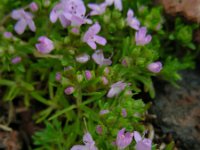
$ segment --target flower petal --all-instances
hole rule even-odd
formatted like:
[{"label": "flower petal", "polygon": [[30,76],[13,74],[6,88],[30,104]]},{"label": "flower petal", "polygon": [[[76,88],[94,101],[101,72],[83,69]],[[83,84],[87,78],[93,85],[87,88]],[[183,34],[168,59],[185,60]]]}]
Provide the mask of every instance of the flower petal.
[{"label": "flower petal", "polygon": [[36,27],[34,22],[32,21],[34,20],[29,20],[28,23],[28,25],[31,31],[35,32],[36,31]]},{"label": "flower petal", "polygon": [[18,34],[22,34],[25,30],[27,25],[26,21],[23,19],[20,20],[15,24],[14,29]]},{"label": "flower petal", "polygon": [[120,0],[114,0],[114,4],[115,8],[121,11],[122,9],[122,1]]},{"label": "flower petal", "polygon": [[58,18],[58,14],[56,13],[54,9],[53,9],[50,14],[50,20],[53,24],[54,23],[56,22]]},{"label": "flower petal", "polygon": [[95,24],[94,24],[89,28],[90,32],[92,32],[94,35],[98,33],[101,29],[101,27],[97,21]]},{"label": "flower petal", "polygon": [[100,50],[98,50],[94,52],[92,56],[93,59],[97,64],[102,65],[102,61],[104,60],[104,56],[102,51]]},{"label": "flower petal", "polygon": [[76,145],[72,147],[71,150],[88,150],[88,147],[83,145]]},{"label": "flower petal", "polygon": [[105,45],[107,42],[105,38],[97,35],[94,35],[94,38],[95,42],[101,45]]},{"label": "flower petal", "polygon": [[96,45],[94,41],[92,40],[88,40],[87,43],[92,49],[96,49],[97,46]]},{"label": "flower petal", "polygon": [[13,10],[11,14],[11,16],[12,18],[17,20],[21,18],[23,16],[21,15],[23,10],[21,9],[19,10]]},{"label": "flower petal", "polygon": [[138,142],[142,140],[142,138],[139,132],[135,131],[134,131],[133,135],[134,133],[134,138],[136,142]]},{"label": "flower petal", "polygon": [[71,22],[68,20],[62,15],[60,15],[59,18],[60,21],[62,26],[64,27],[62,28],[66,28],[69,24],[70,25]]}]

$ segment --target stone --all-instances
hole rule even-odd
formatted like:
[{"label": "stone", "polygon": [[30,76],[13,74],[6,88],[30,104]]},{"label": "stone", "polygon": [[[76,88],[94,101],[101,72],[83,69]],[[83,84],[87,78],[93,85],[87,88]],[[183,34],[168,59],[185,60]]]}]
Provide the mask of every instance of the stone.
[{"label": "stone", "polygon": [[157,95],[153,105],[151,111],[157,115],[156,123],[160,126],[164,133],[171,133],[176,141],[180,141],[180,150],[200,150],[200,75],[194,72],[190,71],[186,71],[181,73],[183,78],[179,83],[179,88],[172,86],[174,85],[166,84],[162,90],[161,88],[160,83],[155,86],[157,90]]},{"label": "stone", "polygon": [[176,16],[178,14],[179,14],[185,17],[187,20],[192,21],[199,23],[200,23],[200,0],[156,0],[156,2],[161,3],[159,4],[163,5],[164,9],[165,9],[166,13]]}]

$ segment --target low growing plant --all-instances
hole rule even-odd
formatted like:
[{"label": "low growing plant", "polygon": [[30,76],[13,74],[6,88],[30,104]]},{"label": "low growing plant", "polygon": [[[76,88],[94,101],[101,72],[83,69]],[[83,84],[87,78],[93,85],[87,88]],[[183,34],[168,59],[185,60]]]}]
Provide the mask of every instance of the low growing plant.
[{"label": "low growing plant", "polygon": [[[91,150],[128,149],[145,150],[156,149],[156,145],[153,145],[151,139],[143,137],[148,129],[143,122],[148,108],[150,107],[150,103],[145,104],[142,99],[133,97],[143,91],[149,93],[152,99],[156,96],[153,84],[152,77],[157,76],[174,82],[180,78],[177,71],[191,66],[193,62],[187,57],[183,63],[171,56],[166,57],[165,52],[161,52],[162,43],[158,39],[165,34],[161,27],[164,22],[161,12],[163,10],[159,7],[151,9],[143,5],[143,1],[129,2],[131,1],[110,0],[93,2],[78,0],[58,0],[54,1],[44,0],[43,1],[37,0],[30,4],[26,1],[17,1],[10,4],[7,0],[3,0],[0,7],[7,16],[0,16],[4,18],[0,21],[0,30],[2,34],[0,38],[1,42],[0,47],[0,63],[1,67],[0,76],[0,85],[3,90],[2,99],[5,102],[23,101],[23,103],[26,107],[31,109],[36,100],[40,106],[39,110],[33,117],[37,123],[43,123],[46,125],[44,129],[35,133],[33,137],[34,143],[38,150],[50,150],[54,149],[65,150]],[[178,34],[170,34],[170,40],[177,39],[187,47],[193,48],[190,37],[184,39]],[[175,32],[180,32],[178,27]],[[190,28],[186,31],[190,32]]]}]

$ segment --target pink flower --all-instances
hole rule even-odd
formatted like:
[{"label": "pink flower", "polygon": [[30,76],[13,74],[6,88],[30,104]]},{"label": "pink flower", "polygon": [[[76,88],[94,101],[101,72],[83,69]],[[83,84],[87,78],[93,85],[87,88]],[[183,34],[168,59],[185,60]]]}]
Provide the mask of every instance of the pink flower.
[{"label": "pink flower", "polygon": [[86,63],[90,58],[91,57],[87,54],[85,53],[80,55],[79,54],[76,58],[76,61],[80,63]]},{"label": "pink flower", "polygon": [[47,54],[51,52],[54,48],[53,42],[45,36],[40,36],[42,37],[39,37],[38,41],[40,42],[35,45],[38,51],[43,54]]},{"label": "pink flower", "polygon": [[38,10],[38,6],[37,3],[33,2],[31,4],[30,2],[29,8],[32,10],[30,11],[36,12]]},{"label": "pink flower", "polygon": [[143,45],[141,46],[148,44],[151,40],[152,39],[151,35],[146,35],[147,31],[146,27],[142,27],[136,32],[135,37],[136,45]]},{"label": "pink flower", "polygon": [[73,88],[75,87],[70,86],[66,88],[64,92],[65,92],[66,95],[69,95],[73,93],[75,89]]},{"label": "pink flower", "polygon": [[116,96],[122,91],[124,90],[127,84],[121,81],[117,82],[111,85],[111,87],[109,91],[108,92],[107,96],[108,98],[112,98]]},{"label": "pink flower", "polygon": [[33,17],[33,15],[31,13],[27,12],[24,11],[24,9],[21,9],[17,10],[13,10],[11,16],[13,19],[18,20],[14,27],[14,30],[19,34],[25,33],[24,32],[27,26],[29,27],[31,31],[35,32],[36,28],[34,23],[32,19]]},{"label": "pink flower", "polygon": [[159,73],[162,69],[162,63],[159,61],[155,62],[154,62],[148,65],[147,68],[148,70],[154,73]]},{"label": "pink flower", "polygon": [[95,142],[92,138],[91,134],[88,132],[86,133],[85,133],[83,137],[83,141],[85,145],[76,145],[71,148],[71,150],[98,150],[96,146],[95,147]]},{"label": "pink flower", "polygon": [[92,11],[90,13],[91,16],[98,15],[99,15],[103,14],[106,10],[107,4],[106,3],[103,3],[99,4],[88,4],[88,6],[91,10],[92,8]]},{"label": "pink flower", "polygon": [[137,144],[136,145],[136,150],[151,150],[152,145],[152,141],[151,140],[146,138],[142,139],[141,134],[140,136],[139,132],[135,131],[134,131],[133,135],[134,133],[134,138]]},{"label": "pink flower", "polygon": [[21,57],[17,56],[17,57],[12,58],[11,63],[14,64],[19,64],[17,63],[21,62]]},{"label": "pink flower", "polygon": [[102,50],[97,50],[93,53],[92,57],[95,62],[99,65],[101,66],[104,65],[111,65],[112,61],[109,59],[104,58],[104,56]]},{"label": "pink flower", "polygon": [[133,137],[133,133],[127,132],[125,134],[125,128],[121,129],[118,133],[117,137],[116,142],[117,147],[122,150],[126,148],[132,141]]},{"label": "pink flower", "polygon": [[114,3],[115,8],[120,11],[122,11],[122,0],[106,0],[106,4],[108,5],[112,5]]},{"label": "pink flower", "polygon": [[140,23],[137,19],[138,18],[134,17],[133,18],[134,14],[133,10],[129,9],[127,13],[127,16],[126,21],[129,26],[134,29],[137,30],[139,29]]},{"label": "pink flower", "polygon": [[96,131],[98,134],[102,134],[103,130],[101,125],[97,125],[96,127]]},{"label": "pink flower", "polygon": [[85,16],[86,10],[85,6],[82,0],[61,0],[61,2],[55,5],[55,6],[52,10],[50,14],[50,19],[52,23],[55,23],[57,21],[58,17],[61,23],[64,28],[70,25],[73,26],[81,26],[83,24],[87,23],[91,23],[91,20],[87,19],[86,18]]},{"label": "pink flower", "polygon": [[88,29],[84,35],[83,40],[85,42],[93,49],[96,49],[96,43],[100,44],[101,45],[105,45],[107,42],[105,38],[98,35],[96,34],[100,32],[101,26],[98,24],[100,23],[96,23],[94,24]]},{"label": "pink flower", "polygon": [[92,77],[92,75],[90,71],[88,70],[85,71],[85,76],[87,80],[90,80]]}]

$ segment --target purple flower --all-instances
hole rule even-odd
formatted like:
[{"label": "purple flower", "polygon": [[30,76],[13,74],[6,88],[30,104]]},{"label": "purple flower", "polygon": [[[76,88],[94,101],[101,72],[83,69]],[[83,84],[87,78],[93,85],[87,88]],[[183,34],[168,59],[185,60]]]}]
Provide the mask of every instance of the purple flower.
[{"label": "purple flower", "polygon": [[96,23],[94,24],[88,29],[84,35],[83,40],[85,42],[93,49],[96,49],[96,43],[100,44],[101,45],[105,45],[107,42],[105,38],[98,35],[96,34],[100,32],[101,26],[98,24],[100,23]]},{"label": "purple flower", "polygon": [[127,116],[127,112],[125,108],[123,108],[121,112],[122,116],[125,117]]},{"label": "purple flower", "polygon": [[88,70],[85,71],[85,76],[87,80],[90,80],[92,77],[92,75],[90,71]]},{"label": "purple flower", "polygon": [[37,3],[33,2],[31,4],[30,2],[29,8],[32,10],[30,11],[36,12],[38,10],[38,6]]},{"label": "purple flower", "polygon": [[127,132],[125,134],[125,128],[121,129],[118,133],[117,137],[116,142],[117,147],[122,150],[126,148],[132,141],[133,137],[133,133]]},{"label": "purple flower", "polygon": [[40,36],[42,37],[39,37],[38,41],[41,43],[38,43],[35,45],[38,51],[43,54],[47,54],[51,52],[54,48],[53,42],[45,36]]},{"label": "purple flower", "polygon": [[5,38],[9,39],[13,37],[13,34],[10,32],[4,32],[3,34]]},{"label": "purple flower", "polygon": [[80,55],[79,54],[76,58],[76,61],[80,63],[86,63],[90,58],[91,57],[87,54],[85,53]]},{"label": "purple flower", "polygon": [[69,95],[73,93],[75,89],[73,88],[75,87],[70,86],[66,88],[64,92],[65,92],[66,95]]},{"label": "purple flower", "polygon": [[152,38],[151,35],[146,35],[147,31],[146,27],[142,27],[136,32],[135,37],[136,45],[142,45],[142,46],[149,43],[150,42]]},{"label": "purple flower", "polygon": [[92,11],[90,13],[91,16],[98,15],[99,15],[103,14],[106,10],[107,4],[106,3],[103,3],[99,4],[88,4],[88,6],[91,10],[92,8]]},{"label": "purple flower", "polygon": [[109,91],[108,92],[107,96],[108,98],[112,98],[116,96],[122,91],[124,90],[127,84],[121,81],[117,82],[111,85],[111,87]]},{"label": "purple flower", "polygon": [[21,57],[19,56],[12,58],[11,63],[14,64],[19,64],[17,63],[21,62]]},{"label": "purple flower", "polygon": [[91,134],[88,132],[86,133],[85,133],[83,137],[83,141],[85,145],[76,145],[71,148],[71,150],[98,150],[96,146],[95,147],[95,142],[92,138]]},{"label": "purple flower", "polygon": [[61,0],[61,2],[56,5],[55,6],[52,10],[50,14],[50,19],[52,23],[55,23],[57,21],[58,17],[61,23],[64,28],[70,25],[75,26],[81,26],[83,24],[87,23],[91,23],[91,20],[85,18],[86,9],[84,4],[82,0]]},{"label": "purple flower", "polygon": [[141,134],[140,136],[139,132],[135,131],[134,131],[133,135],[134,133],[134,138],[137,144],[136,145],[136,150],[151,150],[152,145],[152,141],[151,140],[146,138],[142,139]]},{"label": "purple flower", "polygon": [[13,19],[18,20],[14,27],[14,29],[18,34],[22,34],[25,30],[27,26],[29,27],[31,31],[35,32],[36,28],[34,23],[32,19],[33,17],[33,15],[31,13],[27,12],[24,11],[24,9],[20,9],[18,10],[13,10],[11,16]]},{"label": "purple flower", "polygon": [[104,115],[109,113],[110,111],[106,109],[105,110],[101,110],[99,113],[100,115]]},{"label": "purple flower", "polygon": [[162,63],[159,61],[155,62],[154,62],[148,65],[147,68],[148,70],[154,73],[159,73],[161,71],[162,67]]},{"label": "purple flower", "polygon": [[97,50],[93,53],[92,57],[95,62],[99,65],[101,66],[104,65],[111,65],[112,61],[109,59],[105,59],[103,54],[102,50]]},{"label": "purple flower", "polygon": [[138,18],[134,17],[133,18],[134,14],[133,10],[129,9],[127,13],[127,17],[126,20],[128,25],[132,28],[136,30],[138,30],[140,25],[140,22],[136,19]]},{"label": "purple flower", "polygon": [[115,8],[120,11],[122,10],[122,0],[106,0],[106,4],[108,5],[112,5],[114,3]]},{"label": "purple flower", "polygon": [[57,72],[56,75],[56,79],[55,77],[56,81],[60,81],[61,80],[61,76],[62,77],[60,72]]},{"label": "purple flower", "polygon": [[57,21],[58,18],[60,20],[61,24],[64,28],[68,26],[69,24],[70,26],[70,21],[65,17],[65,13],[67,13],[66,8],[66,7],[63,3],[59,3],[55,5],[50,14],[50,20],[53,24],[54,23]]}]

